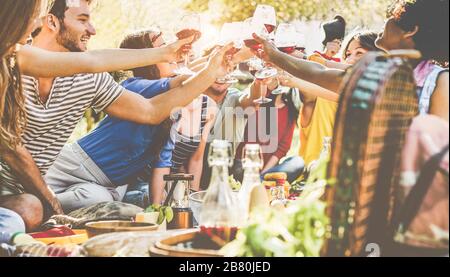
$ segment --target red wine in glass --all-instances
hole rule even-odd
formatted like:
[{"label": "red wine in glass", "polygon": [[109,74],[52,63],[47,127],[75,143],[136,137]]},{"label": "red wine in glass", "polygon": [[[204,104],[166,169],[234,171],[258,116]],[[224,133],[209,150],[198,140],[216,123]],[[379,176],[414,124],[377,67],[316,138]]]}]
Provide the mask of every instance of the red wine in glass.
[{"label": "red wine in glass", "polygon": [[294,46],[289,46],[287,47],[278,47],[278,49],[282,52],[289,54],[293,53],[296,49],[296,47]]},{"label": "red wine in glass", "polygon": [[256,51],[261,50],[262,50],[262,44],[261,44],[254,39],[247,39],[243,41],[248,48],[252,48],[251,49]]},{"label": "red wine in glass", "polygon": [[265,27],[269,34],[270,34],[274,31],[276,26],[274,25],[268,24],[264,24]]},{"label": "red wine in glass", "polygon": [[212,227],[200,226],[200,232],[208,236],[209,237],[218,237],[223,240],[227,242],[229,242],[235,239],[239,228],[235,227],[222,226],[218,227]]},{"label": "red wine in glass", "polygon": [[184,29],[180,31],[176,34],[176,35],[179,40],[185,39],[190,37],[193,36],[194,36],[194,40],[193,42],[197,41],[201,36],[201,32],[197,30],[193,29]]}]

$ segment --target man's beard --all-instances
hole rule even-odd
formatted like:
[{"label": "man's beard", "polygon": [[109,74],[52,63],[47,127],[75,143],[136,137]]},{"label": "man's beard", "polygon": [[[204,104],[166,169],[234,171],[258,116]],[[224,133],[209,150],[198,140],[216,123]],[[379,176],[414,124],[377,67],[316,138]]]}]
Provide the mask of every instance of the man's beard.
[{"label": "man's beard", "polygon": [[64,25],[65,24],[61,24],[61,28],[59,33],[56,39],[59,44],[70,51],[71,52],[84,52],[84,50],[80,48],[79,43],[78,45],[78,40],[75,36],[71,36],[71,34]]},{"label": "man's beard", "polygon": [[212,93],[213,94],[217,96],[219,96],[225,94],[228,90],[228,88],[224,89],[220,88],[222,89],[217,89],[213,87],[211,87],[209,88]]}]

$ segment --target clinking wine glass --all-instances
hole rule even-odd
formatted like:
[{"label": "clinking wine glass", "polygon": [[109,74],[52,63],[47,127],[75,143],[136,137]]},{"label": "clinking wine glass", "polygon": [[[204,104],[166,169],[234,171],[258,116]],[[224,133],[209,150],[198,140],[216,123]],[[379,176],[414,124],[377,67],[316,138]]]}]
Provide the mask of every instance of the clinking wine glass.
[{"label": "clinking wine glass", "polygon": [[257,24],[261,24],[264,25],[264,26],[270,36],[275,30],[277,24],[276,23],[276,13],[275,8],[269,5],[263,5],[261,4],[257,6],[255,11],[253,17],[252,21]]},{"label": "clinking wine glass", "polygon": [[[243,23],[241,22],[234,22],[232,23],[225,23],[221,30],[219,42],[218,44],[221,46],[225,46],[228,43],[233,42],[234,46],[226,54],[226,58],[229,62],[237,52],[241,49],[243,45],[243,41],[239,35],[242,29]],[[216,83],[227,84],[234,84],[240,81],[236,78],[235,79],[233,72],[228,74],[225,77],[216,79]]]},{"label": "clinking wine glass", "polygon": [[[296,47],[298,40],[298,34],[294,25],[285,23],[281,23],[278,27],[275,34],[275,38],[274,42],[276,47],[282,52],[287,54],[291,54],[296,51]],[[290,91],[290,87],[280,86],[278,88],[272,91],[272,95],[277,95],[287,93]],[[278,73],[283,76],[280,77],[288,77],[287,73],[283,71]]]},{"label": "clinking wine glass", "polygon": [[281,51],[287,54],[291,54],[296,50],[296,46],[298,41],[298,34],[294,25],[292,24],[285,23],[281,23],[278,27],[275,36],[274,42],[276,47]]},{"label": "clinking wine glass", "polygon": [[287,94],[290,92],[291,88],[286,86],[284,86],[281,84],[281,80],[290,76],[286,71],[280,71],[278,75],[278,80],[279,86],[274,90],[270,93],[274,95]]},{"label": "clinking wine glass", "polygon": [[[194,35],[194,39],[192,44],[196,42],[201,36],[201,20],[200,15],[196,14],[187,14],[182,17],[180,23],[177,25],[179,26],[176,30],[176,35],[179,40],[188,38]],[[184,62],[182,66],[174,70],[174,73],[178,75],[192,75],[196,74],[188,66],[190,62],[190,51],[186,51],[183,58]]]},{"label": "clinking wine glass", "polygon": [[[253,32],[264,38],[268,38],[268,32],[265,26],[259,22],[252,20],[251,22],[247,22],[244,31],[245,37],[244,42],[247,47],[259,53],[263,52],[262,51],[262,44],[258,43],[253,37]],[[257,64],[261,64],[261,68],[254,74],[255,78],[262,81],[268,78],[274,78],[277,74],[277,70],[272,67],[267,67],[265,63],[260,59],[255,59],[249,60],[249,67],[257,68]],[[266,87],[261,85],[261,97],[253,102],[259,104],[263,104],[270,103],[272,100],[266,97]]]}]

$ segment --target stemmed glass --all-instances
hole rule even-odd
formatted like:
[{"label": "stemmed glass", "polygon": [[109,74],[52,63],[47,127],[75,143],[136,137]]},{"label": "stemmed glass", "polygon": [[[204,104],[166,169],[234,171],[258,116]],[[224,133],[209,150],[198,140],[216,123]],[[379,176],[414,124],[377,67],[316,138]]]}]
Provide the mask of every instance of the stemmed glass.
[{"label": "stemmed glass", "polygon": [[278,79],[279,85],[276,89],[271,92],[271,94],[276,95],[285,94],[289,93],[291,88],[286,86],[281,85],[281,83],[280,79],[284,79],[289,77],[289,75],[288,73],[284,71],[280,71],[278,75]]},{"label": "stemmed glass", "polygon": [[[253,33],[255,33],[262,37],[268,38],[268,33],[264,25],[255,24],[251,23],[247,23],[244,30],[245,36],[244,44],[248,47],[259,53],[262,51],[262,45],[256,41],[253,37]],[[268,78],[274,78],[277,74],[277,69],[270,67],[266,67],[265,63],[261,59],[253,58],[248,63],[250,69],[258,69],[254,74],[255,78],[262,81]],[[253,101],[258,104],[263,104],[270,103],[272,100],[266,97],[266,93],[265,86],[261,86],[261,97]]]},{"label": "stemmed glass", "polygon": [[[276,12],[273,6],[267,5],[258,5],[254,13],[251,21],[251,25],[254,30],[255,28],[256,33],[264,38],[269,39],[272,37],[276,27]],[[275,76],[277,71],[271,67],[268,67],[263,61],[263,68],[254,76],[259,79],[264,79],[269,78]],[[262,46],[258,46],[261,48],[257,51],[262,51]]]},{"label": "stemmed glass", "polygon": [[[294,25],[285,23],[281,23],[278,27],[275,34],[275,38],[274,42],[276,47],[281,51],[287,54],[291,54],[296,51],[296,47],[298,40],[298,34]],[[271,92],[273,95],[277,95],[287,93],[290,91],[290,87],[280,86]],[[279,77],[287,77],[287,73],[283,71],[279,72]]]},{"label": "stemmed glass", "polygon": [[[233,56],[242,48],[243,42],[241,36],[239,35],[242,29],[243,23],[241,22],[234,22],[232,23],[225,23],[222,27],[221,31],[218,45],[224,46],[228,43],[233,42],[234,46],[226,54],[226,59],[231,60]],[[235,79],[233,72],[228,74],[224,77],[216,80],[217,83],[226,84],[233,84],[239,81],[236,77]]]},{"label": "stemmed glass", "polygon": [[[181,19],[179,24],[175,31],[176,35],[179,40],[188,38],[192,36],[195,36],[192,44],[198,40],[201,36],[201,20],[200,15],[196,14],[185,14]],[[173,72],[178,75],[192,75],[196,74],[188,66],[190,62],[190,51],[184,53],[184,63],[180,68],[180,66]]]},{"label": "stemmed glass", "polygon": [[253,16],[252,20],[254,24],[263,24],[266,29],[268,33],[268,34],[272,34],[275,30],[277,24],[276,23],[276,13],[275,8],[269,5],[261,5],[261,4],[257,6]]}]

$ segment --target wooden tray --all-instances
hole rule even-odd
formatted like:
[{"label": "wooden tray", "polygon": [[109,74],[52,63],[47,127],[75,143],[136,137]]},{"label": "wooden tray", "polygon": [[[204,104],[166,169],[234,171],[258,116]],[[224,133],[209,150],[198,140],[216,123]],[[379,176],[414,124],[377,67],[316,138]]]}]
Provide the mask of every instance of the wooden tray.
[{"label": "wooden tray", "polygon": [[186,243],[205,238],[200,235],[200,232],[197,230],[169,237],[156,242],[150,249],[151,256],[158,257],[224,257],[219,252],[219,250],[204,249],[196,248],[184,248],[179,246],[179,244]]}]

